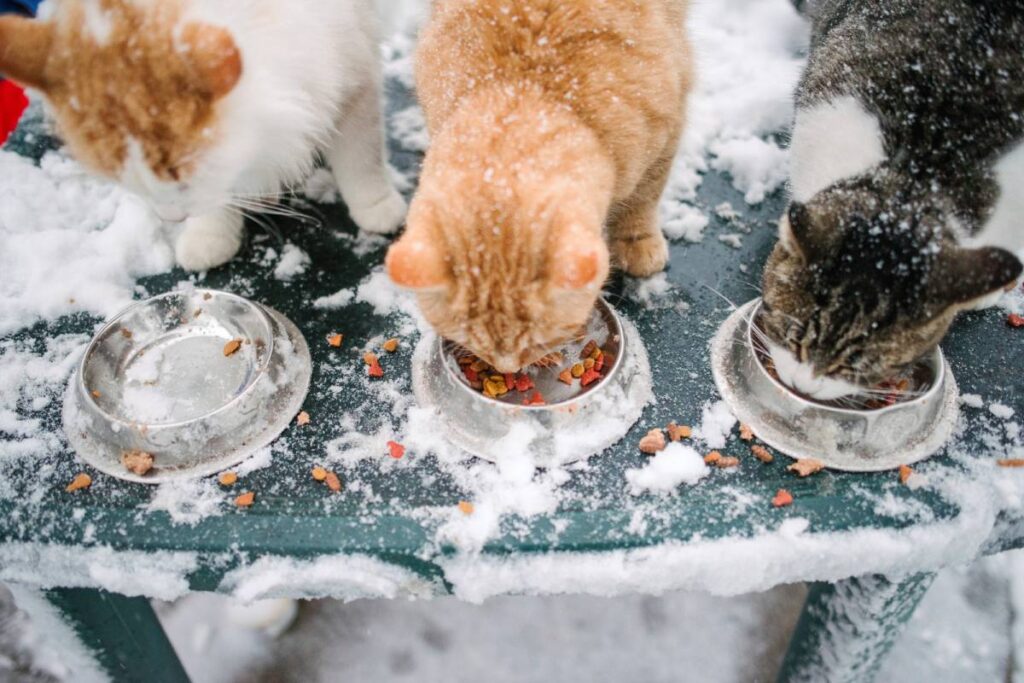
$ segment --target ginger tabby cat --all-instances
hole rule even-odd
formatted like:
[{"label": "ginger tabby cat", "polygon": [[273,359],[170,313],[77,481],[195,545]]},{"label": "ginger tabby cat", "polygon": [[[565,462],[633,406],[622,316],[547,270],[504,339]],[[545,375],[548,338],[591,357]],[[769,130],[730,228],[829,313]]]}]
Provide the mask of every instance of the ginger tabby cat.
[{"label": "ginger tabby cat", "polygon": [[685,34],[686,0],[439,0],[421,36],[417,57],[417,87],[432,140],[404,235],[390,250],[386,265],[395,283],[416,290],[423,313],[439,334],[464,346],[501,371],[517,371],[577,335],[587,319],[612,264],[635,276],[648,276],[665,268],[668,248],[659,228],[657,207],[683,130],[685,103],[691,82],[691,58]]}]

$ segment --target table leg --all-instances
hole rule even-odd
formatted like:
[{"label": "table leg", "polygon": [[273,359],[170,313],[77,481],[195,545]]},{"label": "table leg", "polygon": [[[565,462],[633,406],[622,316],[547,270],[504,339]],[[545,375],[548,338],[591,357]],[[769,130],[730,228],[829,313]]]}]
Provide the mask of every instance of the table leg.
[{"label": "table leg", "polygon": [[870,576],[845,580],[834,584],[819,583],[812,585],[777,680],[781,683],[796,681],[828,681],[832,683],[849,683],[873,680],[884,658],[935,578],[935,574],[925,573],[908,576],[897,583],[880,576]]},{"label": "table leg", "polygon": [[130,598],[101,590],[77,588],[44,590],[40,591],[20,586],[10,586],[16,602],[21,609],[25,610],[68,669],[68,681],[104,680],[155,683],[187,683],[189,679],[147,599],[139,597]]}]

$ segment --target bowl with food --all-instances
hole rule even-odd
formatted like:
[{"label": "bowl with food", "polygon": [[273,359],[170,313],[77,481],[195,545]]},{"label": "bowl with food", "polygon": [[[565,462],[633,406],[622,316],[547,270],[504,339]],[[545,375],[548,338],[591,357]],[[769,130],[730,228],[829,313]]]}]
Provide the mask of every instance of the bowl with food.
[{"label": "bowl with food", "polygon": [[413,361],[413,387],[419,405],[436,411],[449,441],[466,452],[495,462],[512,449],[528,451],[537,466],[553,466],[579,460],[600,452],[619,441],[639,417],[652,396],[651,372],[646,352],[635,328],[603,300],[599,300],[585,327],[578,336],[533,365],[513,373],[500,373],[469,351],[434,335],[427,335],[419,342]]},{"label": "bowl with food", "polygon": [[735,310],[721,327],[712,342],[712,369],[719,391],[739,420],[748,425],[761,441],[794,458],[815,458],[833,469],[849,471],[882,471],[917,462],[935,453],[950,437],[958,417],[958,390],[950,368],[939,348],[884,382],[849,395],[822,398],[809,395],[786,384],[775,367],[768,341],[760,327],[761,300],[757,299]]},{"label": "bowl with food", "polygon": [[91,340],[66,390],[63,413],[64,427],[70,444],[81,458],[98,470],[122,479],[148,483],[208,475],[236,464],[275,439],[298,412],[308,390],[312,365],[307,344],[298,329],[280,313],[232,293],[197,288],[171,292],[134,304],[111,319]]}]

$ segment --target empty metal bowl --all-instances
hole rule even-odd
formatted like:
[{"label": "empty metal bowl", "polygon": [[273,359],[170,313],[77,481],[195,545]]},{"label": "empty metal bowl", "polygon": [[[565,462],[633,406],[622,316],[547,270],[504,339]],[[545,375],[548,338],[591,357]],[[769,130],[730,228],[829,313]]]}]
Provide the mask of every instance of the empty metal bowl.
[{"label": "empty metal bowl", "polygon": [[[308,390],[312,364],[305,340],[296,327],[280,313],[236,295],[220,291],[195,289],[167,293],[133,305],[113,318],[93,338],[68,386],[64,406],[64,425],[68,440],[77,453],[96,469],[119,478],[148,483],[208,475],[236,464],[277,437],[297,413]],[[123,453],[140,450],[153,456],[153,468],[143,475],[129,471],[122,462]]]},{"label": "empty metal bowl", "polygon": [[[436,410],[451,442],[466,452],[495,462],[511,449],[527,449],[537,465],[542,467],[566,464],[600,452],[617,442],[640,417],[644,407],[652,399],[651,373],[646,351],[634,327],[621,319],[608,304],[601,299],[590,319],[585,335],[562,349],[563,362],[552,367],[527,369],[534,387],[526,392],[512,391],[498,398],[492,398],[471,387],[458,363],[458,350],[451,344],[433,335],[426,335],[417,346],[413,361],[413,388],[419,405]],[[584,388],[578,378],[568,385],[557,379],[560,372],[580,360],[580,352],[591,338],[615,361],[603,368],[603,377]],[[545,399],[545,405],[523,405],[536,391]]]},{"label": "empty metal bowl", "polygon": [[931,377],[930,386],[915,398],[874,409],[843,408],[799,395],[772,376],[759,357],[749,325],[756,323],[760,299],[745,304],[729,316],[712,342],[712,369],[719,391],[739,420],[749,425],[759,440],[794,458],[816,458],[830,468],[848,471],[881,471],[920,461],[937,451],[951,435],[958,417],[958,392],[956,383],[941,351],[937,349],[923,362]]}]

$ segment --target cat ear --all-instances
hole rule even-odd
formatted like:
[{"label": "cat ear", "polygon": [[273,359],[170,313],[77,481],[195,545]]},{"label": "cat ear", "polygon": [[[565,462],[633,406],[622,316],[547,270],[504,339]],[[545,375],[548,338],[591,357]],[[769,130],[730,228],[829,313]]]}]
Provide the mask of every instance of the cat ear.
[{"label": "cat ear", "polygon": [[558,245],[552,252],[549,275],[552,285],[563,289],[576,290],[602,284],[607,277],[609,268],[609,254],[603,239],[598,235],[590,234],[577,224],[572,224],[558,235]]},{"label": "cat ear", "polygon": [[51,46],[53,30],[49,23],[15,16],[2,16],[0,20],[0,73],[23,86],[40,89],[45,89],[48,83],[46,72],[47,55]]},{"label": "cat ear", "polygon": [[182,28],[180,36],[181,43],[187,51],[187,57],[199,80],[199,84],[215,98],[223,97],[233,89],[242,76],[242,62],[241,55],[230,33],[225,28],[196,22],[187,24]]},{"label": "cat ear", "polygon": [[450,269],[439,244],[433,236],[437,234],[432,223],[436,220],[432,211],[422,203],[413,205],[407,218],[407,228],[403,236],[389,248],[385,262],[386,269],[393,282],[399,286],[412,289],[427,289],[443,287],[448,283]]},{"label": "cat ear", "polygon": [[813,224],[810,212],[805,204],[793,201],[790,205],[786,214],[780,222],[780,240],[790,253],[809,258],[815,253],[813,235],[812,236]]},{"label": "cat ear", "polygon": [[1013,253],[996,247],[986,247],[977,249],[955,248],[940,251],[930,283],[930,298],[945,306],[969,303],[1012,285],[1020,276],[1024,267]]}]

